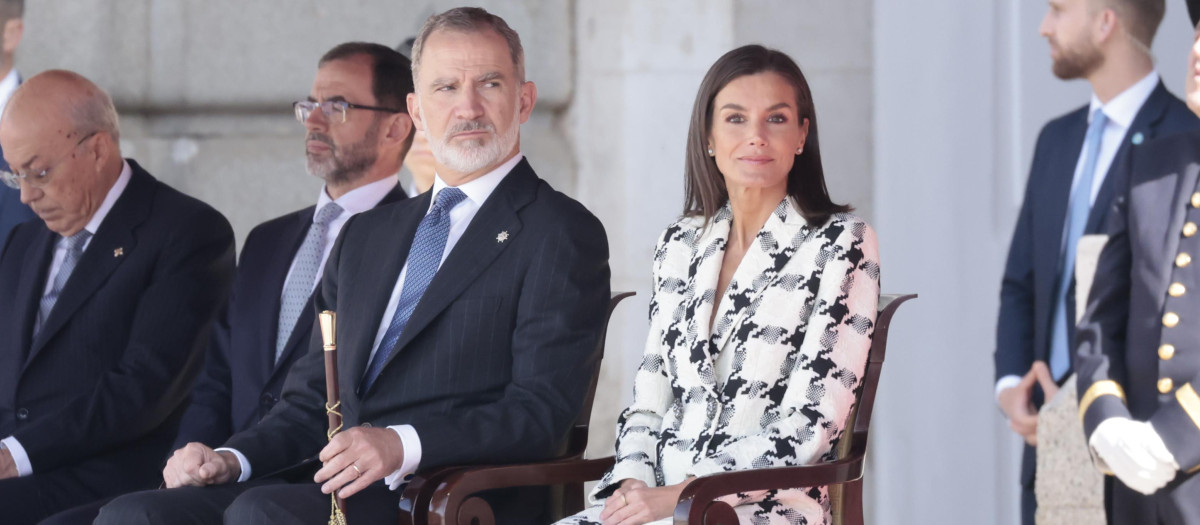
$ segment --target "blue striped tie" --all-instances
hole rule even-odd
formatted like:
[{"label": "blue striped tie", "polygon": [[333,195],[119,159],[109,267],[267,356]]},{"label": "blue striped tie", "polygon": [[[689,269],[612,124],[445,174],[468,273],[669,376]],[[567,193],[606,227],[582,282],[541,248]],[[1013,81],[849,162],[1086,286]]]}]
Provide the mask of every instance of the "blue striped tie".
[{"label": "blue striped tie", "polygon": [[1107,118],[1101,109],[1097,108],[1093,114],[1085,139],[1084,150],[1084,165],[1078,182],[1071,194],[1064,236],[1061,262],[1052,329],[1050,359],[1050,369],[1055,380],[1061,379],[1070,368],[1072,349],[1068,340],[1068,322],[1075,323],[1067,318],[1067,293],[1074,276],[1076,249],[1085,227],[1091,210],[1091,196],[1097,160]]},{"label": "blue striped tie", "polygon": [[81,256],[86,242],[91,237],[91,233],[86,230],[82,230],[69,237],[64,238],[59,242],[66,242],[66,254],[53,281],[51,288],[41,299],[38,317],[36,321],[34,332],[35,337],[41,329],[51,312]]},{"label": "blue striped tie", "polygon": [[359,395],[365,394],[375,382],[392,352],[415,308],[440,266],[450,228],[449,211],[467,196],[458,188],[446,187],[439,191],[431,209],[418,225],[408,256],[405,280],[394,315],[367,370]]},{"label": "blue striped tie", "polygon": [[[313,292],[319,270],[324,254],[328,229],[333,220],[341,214],[343,208],[335,202],[328,202],[317,212],[303,242],[295,255],[292,272],[284,287],[277,329],[277,336],[274,362],[278,362],[296,325]],[[311,327],[301,327],[306,330]]]}]

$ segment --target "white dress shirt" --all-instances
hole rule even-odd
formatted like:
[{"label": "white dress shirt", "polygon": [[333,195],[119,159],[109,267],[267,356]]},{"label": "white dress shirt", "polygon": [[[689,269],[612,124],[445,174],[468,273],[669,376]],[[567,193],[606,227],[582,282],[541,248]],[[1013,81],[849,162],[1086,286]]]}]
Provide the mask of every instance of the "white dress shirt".
[{"label": "white dress shirt", "polygon": [[[97,210],[83,229],[92,234],[85,242],[82,249],[86,250],[105,218],[127,186],[132,176],[131,168],[128,162],[124,162],[122,171]],[[33,469],[25,449],[14,436],[10,436],[0,441],[3,446],[8,449],[12,457],[19,476],[27,476],[33,474]],[[53,286],[54,280],[61,268],[68,249],[68,241],[61,236],[56,245],[46,283],[44,287],[43,296],[49,293]]]},{"label": "white dress shirt", "polygon": [[[523,154],[519,153],[490,172],[457,187],[467,196],[450,210],[450,227],[446,244],[441,259],[442,263],[461,237],[480,208],[504,178],[523,158]],[[396,490],[407,481],[419,466],[422,454],[420,439],[412,425],[403,424],[389,426],[400,438],[405,452],[401,467],[383,479],[391,490]],[[398,306],[399,298],[405,281],[408,265],[407,260],[400,272],[386,308],[381,317],[378,330],[368,362],[374,357]],[[218,448],[235,454],[242,471],[238,481],[245,481],[250,478],[251,466],[243,454],[236,450],[227,448]],[[428,213],[441,190],[449,186],[439,176],[435,176]]]},{"label": "white dress shirt", "polygon": [[[1097,156],[1090,195],[1090,202],[1094,204],[1096,198],[1105,180],[1117,152],[1135,117],[1161,80],[1156,70],[1151,73],[1110,100],[1107,104],[1103,104],[1093,92],[1089,107],[1088,120],[1089,126],[1096,109],[1100,109],[1108,119],[1103,132]],[[999,379],[996,383],[994,394],[998,402],[1000,393],[1005,389],[1017,386],[1022,378],[1016,375],[1009,375]],[[1086,161],[1084,148],[1081,148],[1073,176],[1072,193],[1079,183]]]},{"label": "white dress shirt", "polygon": [[14,67],[0,82],[0,115],[2,113],[12,95],[20,85],[20,75]]}]

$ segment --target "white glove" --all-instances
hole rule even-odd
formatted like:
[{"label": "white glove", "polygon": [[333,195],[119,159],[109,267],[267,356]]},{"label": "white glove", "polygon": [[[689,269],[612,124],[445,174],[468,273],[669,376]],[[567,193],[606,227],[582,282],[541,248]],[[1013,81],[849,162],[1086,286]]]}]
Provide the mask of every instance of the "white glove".
[{"label": "white glove", "polygon": [[1099,424],[1089,440],[1089,445],[1101,461],[1127,486],[1145,495],[1153,494],[1173,479],[1180,468],[1161,438],[1148,422],[1141,422],[1122,417],[1113,417],[1105,420]]}]

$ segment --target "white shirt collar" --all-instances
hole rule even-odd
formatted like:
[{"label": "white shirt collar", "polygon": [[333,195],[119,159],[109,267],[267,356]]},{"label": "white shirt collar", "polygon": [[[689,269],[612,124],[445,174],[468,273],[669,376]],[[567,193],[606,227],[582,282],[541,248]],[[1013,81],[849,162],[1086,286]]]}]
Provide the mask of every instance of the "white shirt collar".
[{"label": "white shirt collar", "polygon": [[1093,91],[1089,111],[1088,119],[1089,125],[1096,108],[1102,107],[1105,115],[1112,122],[1126,128],[1130,126],[1137,113],[1159,83],[1160,79],[1159,74],[1154,70],[1148,75],[1116,96],[1106,104],[1102,104]]},{"label": "white shirt collar", "polygon": [[[523,158],[523,153],[519,152],[515,156],[486,174],[456,187],[464,193],[469,200],[477,206],[481,206],[499,184]],[[439,191],[449,186],[436,173],[431,191],[430,210],[436,199]]]},{"label": "white shirt collar", "polygon": [[14,67],[0,82],[0,115],[2,113],[12,95],[19,86],[20,82],[20,75]]},{"label": "white shirt collar", "polygon": [[399,182],[397,177],[391,176],[353,189],[335,200],[330,197],[323,186],[320,192],[314,214],[314,219],[321,209],[330,202],[336,202],[345,212],[354,215],[373,208],[381,202],[386,195],[394,189]]},{"label": "white shirt collar", "polygon": [[103,221],[127,186],[131,179],[132,171],[128,161],[123,161],[123,168],[118,178],[108,192],[105,198],[88,223],[84,227],[90,234],[95,235]]}]

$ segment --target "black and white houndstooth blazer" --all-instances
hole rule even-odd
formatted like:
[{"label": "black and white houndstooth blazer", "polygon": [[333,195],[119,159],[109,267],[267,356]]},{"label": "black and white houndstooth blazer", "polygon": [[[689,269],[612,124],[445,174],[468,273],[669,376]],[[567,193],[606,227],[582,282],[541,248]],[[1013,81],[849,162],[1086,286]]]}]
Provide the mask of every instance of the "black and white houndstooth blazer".
[{"label": "black and white houndstooth blazer", "polygon": [[[655,247],[649,332],[644,357],[635,377],[633,404],[618,417],[616,463],[589,496],[594,506],[620,481],[633,477],[653,486],[677,484],[689,477],[726,471],[807,464],[830,458],[853,406],[870,347],[880,288],[880,268],[875,232],[863,219],[850,214],[836,214],[820,227],[810,227],[790,199],[784,199],[772,214],[743,258],[718,305],[714,299],[732,218],[728,203],[705,229],[702,218],[687,217],[668,227]],[[822,523],[829,519],[827,490],[819,487],[729,496],[744,523]],[[600,507],[592,507],[578,517],[582,522],[598,516]],[[714,307],[720,308],[710,331],[709,320]]]}]

